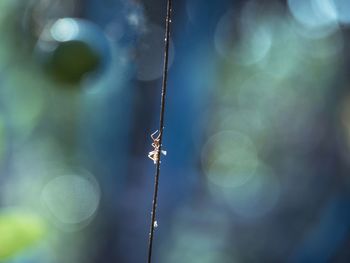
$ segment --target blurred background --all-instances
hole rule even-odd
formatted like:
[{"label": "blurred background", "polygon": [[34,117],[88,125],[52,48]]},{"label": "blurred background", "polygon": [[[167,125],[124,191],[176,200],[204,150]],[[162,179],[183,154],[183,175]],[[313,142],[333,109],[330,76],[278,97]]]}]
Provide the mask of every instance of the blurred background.
[{"label": "blurred background", "polygon": [[[350,2],[346,0],[221,0],[213,1],[191,0],[174,0],[171,41],[169,81],[163,146],[169,152],[162,160],[159,199],[153,258],[154,262],[175,263],[309,262],[350,262],[350,74]],[[0,0],[0,263],[91,263],[99,262],[132,263],[146,262],[155,166],[147,156],[152,149],[150,135],[158,128],[166,0]]]}]

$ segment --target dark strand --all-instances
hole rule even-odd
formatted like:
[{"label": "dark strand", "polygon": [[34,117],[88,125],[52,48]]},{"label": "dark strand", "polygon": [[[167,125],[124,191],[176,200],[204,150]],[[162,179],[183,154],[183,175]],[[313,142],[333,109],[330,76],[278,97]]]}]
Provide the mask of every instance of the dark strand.
[{"label": "dark strand", "polygon": [[165,41],[164,61],[163,70],[162,90],[161,97],[160,114],[159,129],[159,143],[160,143],[158,159],[157,158],[156,165],[155,182],[154,189],[153,202],[151,216],[151,222],[149,236],[148,259],[148,263],[151,263],[152,259],[152,251],[154,235],[156,216],[157,201],[160,170],[161,152],[163,133],[164,127],[164,123],[165,103],[167,86],[168,68],[169,53],[170,33],[171,14],[172,8],[172,0],[167,0],[167,13],[166,18]]}]

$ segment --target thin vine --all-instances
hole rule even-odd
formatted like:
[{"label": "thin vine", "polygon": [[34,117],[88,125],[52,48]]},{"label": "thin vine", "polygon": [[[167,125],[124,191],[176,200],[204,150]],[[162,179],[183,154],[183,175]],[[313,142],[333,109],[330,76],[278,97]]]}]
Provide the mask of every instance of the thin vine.
[{"label": "thin vine", "polygon": [[159,129],[159,135],[157,138],[158,145],[157,143],[156,154],[155,163],[156,167],[153,199],[151,217],[151,221],[149,235],[148,258],[148,263],[152,263],[152,252],[154,236],[154,231],[157,226],[156,215],[159,182],[160,170],[160,165],[162,149],[162,144],[164,125],[164,118],[167,86],[168,72],[169,53],[170,37],[171,13],[172,13],[172,0],[167,0],[167,10],[166,19],[165,38],[164,58],[163,73],[162,85],[161,102],[160,108]]}]

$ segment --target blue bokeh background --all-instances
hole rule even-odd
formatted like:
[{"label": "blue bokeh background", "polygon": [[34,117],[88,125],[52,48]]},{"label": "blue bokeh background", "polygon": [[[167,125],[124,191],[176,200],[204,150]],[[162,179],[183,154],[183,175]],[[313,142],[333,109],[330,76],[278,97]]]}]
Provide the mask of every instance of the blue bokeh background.
[{"label": "blue bokeh background", "polygon": [[[170,55],[170,65],[163,146],[168,154],[162,158],[158,209],[153,262],[210,263],[257,262],[349,262],[350,192],[350,145],[349,44],[350,4],[344,0],[234,1],[174,0]],[[8,263],[55,263],[106,262],[137,263],[146,261],[155,167],[147,155],[152,149],[150,136],[158,127],[163,55],[166,1],[108,0],[61,0],[1,0],[0,8],[0,261]]]}]

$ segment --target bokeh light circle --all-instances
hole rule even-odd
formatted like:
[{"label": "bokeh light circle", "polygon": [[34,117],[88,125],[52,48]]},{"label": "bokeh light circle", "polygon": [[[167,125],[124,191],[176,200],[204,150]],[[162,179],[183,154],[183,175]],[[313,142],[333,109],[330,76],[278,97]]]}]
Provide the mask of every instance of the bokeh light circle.
[{"label": "bokeh light circle", "polygon": [[350,24],[350,1],[346,0],[323,0],[323,1],[328,3],[328,6],[335,9],[335,11],[337,18],[340,23],[349,24]]},{"label": "bokeh light circle", "polygon": [[79,27],[78,22],[71,18],[67,18],[65,19],[60,19],[54,23],[50,30],[51,35],[55,40],[60,41],[68,41],[72,39],[76,38],[79,33]]},{"label": "bokeh light circle", "polygon": [[233,212],[245,220],[254,220],[267,214],[275,208],[279,199],[281,191],[281,185],[271,168],[261,163],[257,166],[253,175],[243,184],[236,188],[222,187],[217,187],[217,185],[210,184],[210,190],[215,197],[224,200],[229,206]]},{"label": "bokeh light circle", "polygon": [[258,163],[257,151],[252,141],[245,135],[239,132],[233,131],[223,131],[212,136],[203,147],[202,154],[203,167],[209,181],[212,183],[222,187],[237,187],[245,183],[253,174]]},{"label": "bokeh light circle", "polygon": [[215,47],[219,55],[220,55],[225,59],[232,61],[234,63],[248,65],[256,63],[265,57],[270,49],[272,44],[272,38],[271,33],[265,25],[257,23],[247,24],[249,23],[236,23],[237,12],[232,9],[222,16],[217,25],[214,38]]},{"label": "bokeh light circle", "polygon": [[43,205],[47,208],[53,217],[61,223],[66,224],[78,224],[87,220],[93,216],[98,209],[100,198],[100,191],[96,181],[94,181],[92,177],[87,177],[86,175],[76,174],[65,174],[54,178],[45,185],[42,191],[42,196],[41,196]]},{"label": "bokeh light circle", "polygon": [[338,24],[336,11],[332,3],[328,0],[288,0],[288,6],[290,11],[292,15],[298,23],[304,27],[304,29],[300,29],[303,33],[305,37],[316,38],[324,37],[330,35],[338,29]]},{"label": "bokeh light circle", "polygon": [[97,25],[90,21],[82,19],[72,18],[61,18],[46,26],[40,36],[34,53],[36,58],[43,67],[56,81],[67,84],[77,84],[88,79],[96,79],[106,71],[110,64],[110,44],[105,34]]}]

